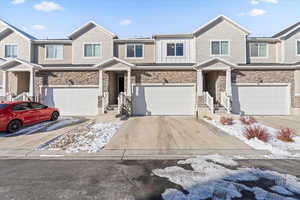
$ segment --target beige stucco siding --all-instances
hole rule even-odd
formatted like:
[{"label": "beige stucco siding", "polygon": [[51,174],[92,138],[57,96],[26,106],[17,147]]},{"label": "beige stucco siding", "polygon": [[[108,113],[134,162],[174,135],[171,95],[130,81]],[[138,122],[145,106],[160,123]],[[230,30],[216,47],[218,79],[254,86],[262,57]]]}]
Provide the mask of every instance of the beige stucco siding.
[{"label": "beige stucco siding", "polygon": [[21,35],[14,32],[12,32],[3,38],[0,38],[0,57],[4,58],[5,56],[5,45],[8,44],[14,44],[18,45],[18,50],[17,48],[18,53],[17,53],[19,58],[29,61],[31,61],[31,45],[30,41],[23,37]]},{"label": "beige stucco siding", "polygon": [[300,31],[298,31],[298,32],[293,35],[292,35],[285,40],[283,41],[284,47],[284,62],[291,63],[299,62],[300,60],[300,56],[296,55],[296,41],[299,40],[300,40]]},{"label": "beige stucco siding", "polygon": [[120,44],[115,44],[115,56],[128,62],[133,63],[154,63],[155,61],[155,47],[154,43],[144,43],[143,46],[144,44],[143,58],[137,58],[139,59],[133,58],[127,58],[126,53],[127,44],[123,43],[118,43]]},{"label": "beige stucco siding", "polygon": [[46,48],[47,44],[43,44],[41,45],[35,45],[35,55],[37,60],[35,61],[39,64],[71,64],[72,62],[72,45],[70,44],[64,44],[63,53],[63,58],[62,60],[46,59]]},{"label": "beige stucco siding", "polygon": [[[277,53],[277,47],[278,49],[277,43],[267,43],[267,56],[265,57],[251,57],[250,52],[250,44],[253,43],[257,43],[255,42],[249,42],[247,43],[248,49],[248,53],[249,63],[276,63],[277,61],[277,57],[276,59]],[[257,42],[260,43],[262,42]]]},{"label": "beige stucco siding", "polygon": [[[88,30],[82,34],[78,37],[74,39],[72,47],[73,55],[73,64],[95,64],[103,61],[109,58],[113,57],[113,35],[109,34],[100,28],[101,27],[94,26],[94,27]],[[88,44],[86,43],[100,43],[101,45],[101,56],[98,58],[85,58],[84,55],[84,44]]]},{"label": "beige stucco siding", "polygon": [[201,32],[196,35],[196,61],[199,63],[214,57],[215,56],[211,56],[211,40],[228,40],[230,44],[229,45],[229,56],[221,56],[222,58],[234,63],[246,63],[246,34],[225,20],[221,21],[214,26],[206,30]]},{"label": "beige stucco siding", "polygon": [[296,94],[300,96],[300,70],[295,70],[294,76],[295,82],[295,94]]}]

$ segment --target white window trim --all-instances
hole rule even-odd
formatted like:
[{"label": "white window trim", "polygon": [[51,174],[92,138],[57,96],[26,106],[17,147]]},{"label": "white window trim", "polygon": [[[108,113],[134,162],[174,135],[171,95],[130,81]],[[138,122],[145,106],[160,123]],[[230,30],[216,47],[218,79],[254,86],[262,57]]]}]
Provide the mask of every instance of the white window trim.
[{"label": "white window trim", "polygon": [[[83,58],[86,59],[97,59],[102,58],[102,51],[103,53],[102,48],[103,48],[102,46],[102,42],[84,42],[82,46],[83,54]],[[85,56],[85,45],[95,45],[98,44],[100,45],[100,56]]]},{"label": "white window trim", "polygon": [[[253,43],[249,43],[249,50],[250,58],[255,59],[268,59],[269,57],[269,44],[266,42],[251,42]],[[251,56],[251,44],[266,44],[266,56],[258,56],[254,57],[256,56]],[[259,52],[258,53],[259,55]]]},{"label": "white window trim", "polygon": [[[226,57],[230,56],[231,52],[230,50],[231,48],[231,44],[230,40],[222,39],[213,39],[211,40],[210,41],[210,47],[209,52],[210,50],[210,56],[213,57]],[[220,42],[220,45],[222,41],[227,42],[228,42],[228,54],[224,55],[226,54],[212,54],[212,42]]]},{"label": "white window trim", "polygon": [[[185,56],[185,43],[183,42],[167,42],[166,45],[166,57],[170,58],[174,57],[172,58],[179,58],[177,57],[181,58]],[[175,52],[174,53],[175,55],[173,56],[168,56],[167,51],[168,51],[167,46],[168,48],[168,44],[175,44],[175,49],[174,50]],[[177,44],[179,43],[182,43],[183,45],[183,55],[176,55],[176,45]]]},{"label": "white window trim", "polygon": [[298,54],[298,48],[297,50],[298,45],[297,45],[299,41],[300,43],[300,39],[296,39],[296,44],[295,42],[296,46],[295,45],[296,52],[296,56],[300,56],[300,54]]},{"label": "white window trim", "polygon": [[52,44],[55,46],[59,46],[59,45],[63,46],[62,57],[63,58],[47,58],[47,46],[53,46],[50,44],[46,45],[45,46],[45,60],[49,60],[49,61],[53,60],[51,61],[56,60],[64,60],[64,45],[62,44]]},{"label": "white window trim", "polygon": [[4,55],[5,58],[9,59],[13,59],[15,57],[6,57],[5,51],[5,47],[9,45],[16,45],[17,47],[17,57],[19,57],[19,48],[18,43],[4,43],[3,49]]},{"label": "white window trim", "polygon": [[[144,59],[144,44],[138,43],[126,43],[125,48],[125,58],[128,59]],[[130,45],[134,45],[134,57],[127,57],[127,46]],[[135,51],[135,46],[138,45],[142,45],[142,57],[135,57],[136,52]]]}]

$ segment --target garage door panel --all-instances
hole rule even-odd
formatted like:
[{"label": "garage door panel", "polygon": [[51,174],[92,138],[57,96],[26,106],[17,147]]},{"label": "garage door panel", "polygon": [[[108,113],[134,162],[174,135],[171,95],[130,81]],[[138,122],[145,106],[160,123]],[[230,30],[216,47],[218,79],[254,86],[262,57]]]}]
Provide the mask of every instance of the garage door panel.
[{"label": "garage door panel", "polygon": [[248,86],[240,85],[238,86],[233,86],[233,112],[237,114],[242,113],[250,115],[289,115],[289,87],[286,85],[280,85],[260,86],[254,85],[256,86]]},{"label": "garage door panel", "polygon": [[45,104],[49,106],[57,107],[60,111],[62,116],[63,115],[97,115],[98,113],[98,89],[96,88],[46,88],[45,93]]},{"label": "garage door panel", "polygon": [[195,95],[195,91],[194,86],[154,86],[135,86],[133,89],[133,111],[134,115],[194,115]]}]

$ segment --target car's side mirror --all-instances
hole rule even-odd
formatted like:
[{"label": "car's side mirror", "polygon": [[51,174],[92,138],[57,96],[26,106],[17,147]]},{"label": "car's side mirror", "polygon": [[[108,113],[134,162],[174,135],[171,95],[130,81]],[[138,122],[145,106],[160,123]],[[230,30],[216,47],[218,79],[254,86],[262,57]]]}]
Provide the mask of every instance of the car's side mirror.
[{"label": "car's side mirror", "polygon": [[44,109],[47,109],[48,107],[49,106],[44,106],[43,110]]}]

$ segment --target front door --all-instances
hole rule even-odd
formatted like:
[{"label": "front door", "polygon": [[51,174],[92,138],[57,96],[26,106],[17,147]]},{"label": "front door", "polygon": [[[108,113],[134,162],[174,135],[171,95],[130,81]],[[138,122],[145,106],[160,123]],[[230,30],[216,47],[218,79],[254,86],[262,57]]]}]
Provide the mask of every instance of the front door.
[{"label": "front door", "polygon": [[118,75],[118,85],[117,83],[118,87],[118,91],[117,89],[119,95],[120,92],[124,92],[125,91],[124,84],[124,76],[120,75],[119,77]]}]

